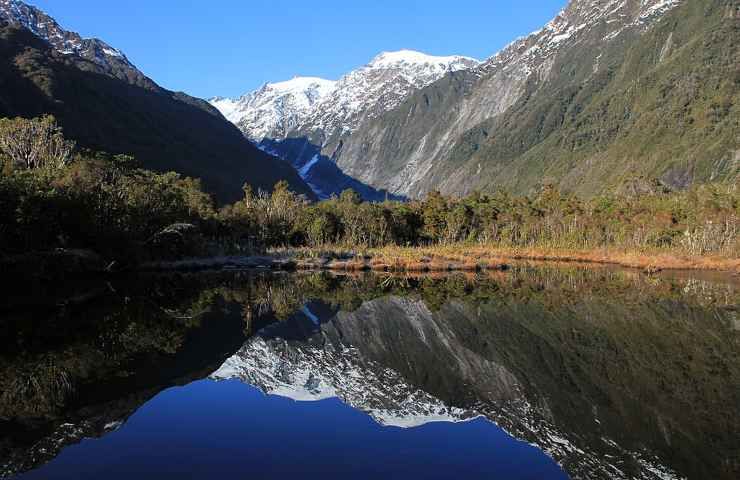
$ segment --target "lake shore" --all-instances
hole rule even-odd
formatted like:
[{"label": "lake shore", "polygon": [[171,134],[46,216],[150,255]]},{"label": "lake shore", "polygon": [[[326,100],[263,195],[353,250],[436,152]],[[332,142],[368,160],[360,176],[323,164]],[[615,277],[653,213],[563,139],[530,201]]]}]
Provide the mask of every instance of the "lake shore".
[{"label": "lake shore", "polygon": [[740,276],[740,259],[717,256],[693,256],[663,251],[633,251],[613,249],[584,250],[457,245],[424,247],[388,247],[368,249],[357,249],[335,246],[323,248],[286,248],[272,249],[262,255],[229,255],[196,257],[177,260],[155,260],[119,268],[113,263],[109,263],[93,252],[80,250],[60,250],[53,252],[40,252],[0,260],[1,268],[12,276],[46,279],[108,275],[124,272],[148,272],[219,270],[273,270],[277,271],[322,270],[337,272],[360,272],[367,271],[401,273],[429,273],[497,271],[507,270],[510,266],[524,262],[560,263],[613,266],[635,269],[648,273],[670,270],[717,272]]},{"label": "lake shore", "polygon": [[299,269],[319,268],[338,271],[354,271],[363,270],[405,272],[464,271],[507,269],[509,262],[526,260],[535,261],[612,265],[643,270],[649,274],[662,270],[693,270],[716,271],[740,274],[740,259],[715,256],[694,256],[662,251],[633,251],[614,249],[582,250],[539,248],[517,248],[486,246],[456,246],[410,247],[389,247],[351,251],[338,248],[316,249],[303,248],[274,250],[271,254],[284,260],[290,257]]}]

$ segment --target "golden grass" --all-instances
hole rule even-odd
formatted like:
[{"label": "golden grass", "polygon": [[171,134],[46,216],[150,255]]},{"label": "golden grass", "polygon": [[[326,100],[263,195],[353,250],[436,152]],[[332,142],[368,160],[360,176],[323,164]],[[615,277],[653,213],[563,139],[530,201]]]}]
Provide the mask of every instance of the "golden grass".
[{"label": "golden grass", "polygon": [[355,250],[354,255],[348,255],[346,249],[325,248],[320,250],[305,248],[291,250],[291,255],[304,259],[315,259],[321,256],[341,257],[325,264],[321,267],[340,271],[360,271],[365,270],[399,272],[427,272],[495,270],[503,268],[510,262],[516,260],[525,260],[555,262],[571,262],[616,265],[653,272],[661,270],[707,270],[740,273],[740,259],[715,256],[693,256],[657,250],[633,251],[617,249],[580,250],[545,248],[517,248],[490,246],[451,245],[427,247],[402,247],[392,246],[362,250],[361,254]]}]

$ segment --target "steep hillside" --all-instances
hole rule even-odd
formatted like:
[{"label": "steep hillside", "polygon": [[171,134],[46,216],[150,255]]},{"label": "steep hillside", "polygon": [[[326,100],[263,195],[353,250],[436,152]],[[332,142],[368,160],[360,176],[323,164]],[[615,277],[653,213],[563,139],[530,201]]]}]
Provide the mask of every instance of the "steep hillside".
[{"label": "steep hillside", "polygon": [[740,115],[738,111],[738,11],[735,3],[723,0],[659,1],[614,0],[606,2],[575,0],[542,30],[517,41],[472,72],[453,75],[419,91],[394,110],[363,125],[344,144],[336,162],[343,171],[361,181],[402,195],[419,196],[435,188],[447,193],[467,193],[474,189],[493,190],[502,188],[526,194],[546,181],[587,196],[618,187],[625,179],[648,175],[675,187],[708,181],[737,180],[739,167],[738,138]]},{"label": "steep hillside", "polygon": [[[205,101],[163,89],[145,77],[118,52],[111,49],[102,56],[93,53],[109,49],[101,41],[84,40],[91,50],[82,49],[80,54],[57,47],[45,40],[26,25],[7,21],[7,10],[0,9],[5,14],[0,19],[0,116],[16,116],[31,117],[49,113],[57,117],[67,136],[76,140],[79,145],[97,150],[134,155],[147,168],[163,171],[173,170],[185,175],[201,178],[206,189],[215,195],[220,202],[232,202],[242,197],[242,185],[247,182],[257,188],[270,189],[279,180],[287,180],[295,190],[313,197],[312,192],[291,166],[255,148],[240,132]],[[0,6],[15,5],[19,2],[5,0]]]},{"label": "steep hillside", "polygon": [[345,75],[336,82],[321,79],[299,78],[290,81],[267,85],[236,100],[216,98],[211,101],[225,116],[238,125],[245,135],[265,150],[292,163],[317,194],[324,197],[347,188],[353,188],[369,200],[385,199],[388,194],[343,172],[343,166],[334,161],[341,156],[344,142],[364,124],[393,110],[417,90],[431,84],[450,73],[464,71],[480,65],[477,60],[459,56],[438,57],[407,50],[393,52],[383,52],[366,65]]},{"label": "steep hillside", "polygon": [[[567,51],[553,66],[562,73],[543,83],[531,82],[525,95],[501,117],[484,123],[469,131],[457,144],[437,177],[441,181],[449,171],[451,179],[443,184],[446,190],[461,192],[476,187],[488,189],[504,186],[519,192],[526,192],[538,183],[550,181],[565,189],[588,195],[600,192],[637,176],[656,178],[677,189],[699,182],[737,180],[740,169],[740,95],[738,90],[740,57],[737,14],[727,2],[715,0],[688,1],[665,16],[656,27],[634,40],[618,38],[601,50]],[[472,185],[468,180],[474,172],[480,172],[479,180]]]}]

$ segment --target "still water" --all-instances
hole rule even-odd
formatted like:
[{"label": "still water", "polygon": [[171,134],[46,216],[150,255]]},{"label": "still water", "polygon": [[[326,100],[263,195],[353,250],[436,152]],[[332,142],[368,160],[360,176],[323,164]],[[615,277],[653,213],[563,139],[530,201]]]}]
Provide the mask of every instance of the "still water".
[{"label": "still water", "polygon": [[480,276],[404,277],[367,275],[219,273],[122,278],[112,282],[64,285],[27,305],[18,296],[2,310],[0,377],[0,476],[21,479],[174,478],[381,478],[552,479],[579,478],[737,478],[740,468],[740,335],[738,279],[732,277],[648,276],[628,271],[539,266]]}]

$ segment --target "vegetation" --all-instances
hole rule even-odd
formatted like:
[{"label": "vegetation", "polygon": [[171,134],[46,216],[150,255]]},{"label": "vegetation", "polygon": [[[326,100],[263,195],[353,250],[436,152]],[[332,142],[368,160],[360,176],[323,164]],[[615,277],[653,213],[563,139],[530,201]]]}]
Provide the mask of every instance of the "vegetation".
[{"label": "vegetation", "polygon": [[82,151],[72,155],[69,142],[64,140],[52,117],[34,120],[3,120],[0,124],[0,146],[8,143],[29,145],[28,153],[18,156],[13,150],[0,147],[5,155],[3,173],[0,178],[0,248],[3,254],[13,254],[64,247],[92,249],[111,258],[136,258],[137,251],[157,231],[175,222],[191,222],[202,225],[216,214],[210,196],[202,192],[199,181],[183,177],[174,173],[156,173],[139,168],[133,158]]},{"label": "vegetation", "polygon": [[[570,49],[555,57],[550,76],[545,81],[531,80],[525,95],[503,115],[486,121],[466,134],[456,146],[439,177],[470,178],[474,187],[488,191],[504,186],[514,192],[529,192],[546,177],[560,187],[584,196],[599,195],[607,188],[618,187],[636,175],[658,178],[673,186],[686,186],[704,182],[737,181],[740,171],[737,154],[740,113],[737,41],[740,27],[732,7],[725,0],[698,0],[683,3],[665,15],[653,28],[640,36],[635,31],[608,43],[601,42],[604,32],[594,29],[593,38],[583,39],[580,47]],[[588,48],[589,41],[600,47]],[[485,167],[476,175],[481,164]]]},{"label": "vegetation", "polygon": [[287,180],[294,190],[312,196],[310,189],[287,163],[273,162],[270,169],[263,166],[272,158],[249,143],[237,128],[204,101],[163,89],[137,71],[129,68],[114,73],[97,64],[75,56],[59,54],[46,42],[25,29],[0,24],[0,117],[20,117],[29,118],[52,114],[64,129],[65,134],[83,148],[113,153],[133,155],[144,168],[158,172],[176,171],[184,175],[201,179],[203,189],[214,196],[219,203],[234,202],[240,198],[242,185],[247,181],[256,188],[268,190],[280,180]]},{"label": "vegetation", "polygon": [[[448,250],[466,249],[482,256],[480,249],[588,251],[608,249],[694,256],[740,257],[740,193],[734,184],[709,184],[676,193],[643,179],[624,192],[583,200],[546,185],[535,197],[475,193],[463,198],[444,197],[435,191],[420,201],[365,203],[351,189],[327,201],[312,204],[306,197],[292,192],[286,182],[279,182],[270,194],[245,186],[242,200],[217,210],[210,196],[201,190],[199,181],[171,173],[155,173],[141,168],[132,157],[83,151],[72,154],[72,144],[66,140],[51,116],[33,120],[16,119],[0,121],[0,151],[4,153],[0,190],[0,244],[4,255],[60,248],[86,248],[130,264],[145,259],[154,235],[173,224],[193,224],[205,240],[193,256],[232,253],[259,253],[278,247],[357,250],[419,247]],[[23,150],[3,145],[27,145]]]}]

